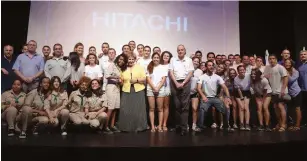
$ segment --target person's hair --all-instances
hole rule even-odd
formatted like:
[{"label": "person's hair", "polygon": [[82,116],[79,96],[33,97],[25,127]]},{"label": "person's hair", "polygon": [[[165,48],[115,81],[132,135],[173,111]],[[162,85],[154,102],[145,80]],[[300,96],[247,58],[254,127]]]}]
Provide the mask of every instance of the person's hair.
[{"label": "person's hair", "polygon": [[173,56],[169,51],[163,51],[160,58],[160,64],[164,65],[164,61],[163,58],[165,54],[169,54],[169,59],[168,63],[170,63],[170,61]]},{"label": "person's hair", "polygon": [[89,52],[93,47],[96,51],[96,47],[92,46],[90,46],[89,48]]},{"label": "person's hair", "polygon": [[224,75],[226,70],[226,68],[225,64],[221,64],[223,63],[220,64],[216,66],[218,66],[222,65],[223,67],[223,71],[220,73],[218,73],[216,72],[217,75],[222,74],[220,76]]},{"label": "person's hair", "polygon": [[199,57],[194,56],[192,59],[193,62],[196,58],[197,59],[199,60],[199,66],[197,68],[201,67],[200,66],[201,60]]},{"label": "person's hair", "polygon": [[217,54],[215,58],[220,57],[222,56],[219,54],[218,55]]},{"label": "person's hair", "polygon": [[293,69],[294,63],[295,62],[291,59],[287,59],[285,60],[284,61],[283,66],[285,67],[286,60],[287,61],[289,61],[291,66],[290,67],[289,71],[288,69],[286,69],[288,72],[290,76],[292,76],[294,68]]},{"label": "person's hair", "polygon": [[157,46],[156,46],[152,49],[153,51],[158,48],[159,49],[161,50],[161,48]]},{"label": "person's hair", "polygon": [[238,72],[241,67],[245,69],[246,69],[244,65],[239,65],[237,68],[237,70]]},{"label": "person's hair", "polygon": [[80,59],[77,53],[78,52],[70,52],[69,57],[70,63],[71,61],[71,67],[72,65],[75,69],[75,71],[78,71],[79,68],[81,63]]},{"label": "person's hair", "polygon": [[79,46],[83,46],[84,48],[84,45],[80,42],[79,42],[74,46],[74,50],[72,51],[76,51],[76,50]]},{"label": "person's hair", "polygon": [[37,42],[35,40],[32,40],[28,41],[27,46],[30,42],[34,42],[37,46]]},{"label": "person's hair", "polygon": [[85,63],[86,61],[86,65],[90,65],[89,61],[89,57],[92,56],[96,57],[95,58],[95,64],[98,65],[99,65],[99,61],[96,55],[96,54],[91,53],[87,55],[86,59]]},{"label": "person's hair", "polygon": [[[44,79],[48,79],[50,83],[50,78],[49,78],[45,76],[43,77],[41,77],[39,81],[39,85],[37,89],[37,92],[42,92],[43,86],[42,88],[43,81]],[[49,96],[51,92],[50,87],[51,89],[51,85],[49,83],[49,87],[46,92],[45,90],[44,93],[45,91],[44,96],[45,99]]]},{"label": "person's hair", "polygon": [[149,48],[150,52],[151,51],[151,47],[146,45],[145,47],[144,45],[144,51],[145,49],[145,48]]},{"label": "person's hair", "polygon": [[237,72],[234,68],[230,68],[228,72],[228,75],[230,79],[230,75],[231,71],[235,71],[235,72],[237,76]]},{"label": "person's hair", "polygon": [[101,47],[105,44],[106,46],[107,44],[109,48],[109,44],[107,42],[103,42],[101,46]]},{"label": "person's hair", "polygon": [[114,48],[110,48],[109,47],[108,52],[112,50],[116,53],[116,50]]},{"label": "person's hair", "polygon": [[208,65],[208,63],[212,63],[214,66],[214,62],[210,60],[206,61],[205,64],[206,68]]},{"label": "person's hair", "polygon": [[246,54],[243,54],[241,57],[242,60],[243,58],[244,57],[248,57],[249,59],[250,56]]},{"label": "person's hair", "polygon": [[[62,49],[63,47],[60,43],[56,43],[55,45],[54,43],[53,50],[55,50],[55,46],[60,46]],[[48,45],[48,47],[49,47],[49,46]]]},{"label": "person's hair", "polygon": [[142,46],[144,49],[144,45],[143,44],[139,44],[138,43],[137,48],[140,46]]},{"label": "person's hair", "polygon": [[58,91],[56,92],[63,93],[64,91],[64,90],[61,85],[61,80],[58,76],[54,76],[51,78],[50,85],[51,83],[50,87],[51,85],[51,90],[55,90],[54,87],[54,83],[57,79],[59,82],[59,86],[60,84]]},{"label": "person's hair", "polygon": [[93,79],[92,81],[91,79],[89,86],[91,88],[89,88],[91,92],[95,94],[97,97],[101,97],[103,94],[103,92],[101,86],[96,90],[92,89],[92,85],[91,87],[93,81],[97,81],[99,85],[100,83],[101,82],[97,79]]},{"label": "person's hair", "polygon": [[220,56],[225,57],[227,56],[223,54]]},{"label": "person's hair", "polygon": [[307,50],[302,50],[301,49],[300,54],[304,52],[307,52]]},{"label": "person's hair", "polygon": [[239,56],[240,58],[240,54],[236,54],[233,56]]},{"label": "person's hair", "polygon": [[128,42],[128,44],[132,42],[135,43],[135,42],[136,41],[132,40]]},{"label": "person's hair", "polygon": [[233,54],[229,54],[228,56],[228,60],[230,56],[235,56]]},{"label": "person's hair", "polygon": [[254,72],[255,72],[256,78],[255,80],[251,79],[251,83],[253,84],[261,80],[262,73],[259,69],[255,68],[257,69],[253,69],[252,68],[251,73]]},{"label": "person's hair", "polygon": [[198,49],[195,53],[195,55],[199,53],[202,55],[202,52],[199,50]]},{"label": "person's hair", "polygon": [[[152,60],[147,67],[147,69],[150,75],[151,73],[152,75],[154,67],[154,63],[153,60]],[[153,53],[151,58],[153,59],[155,55],[159,55],[158,56],[160,60],[160,56],[159,53],[155,52],[156,53]]]},{"label": "person's hair", "polygon": [[47,48],[51,50],[50,46],[46,45],[44,45],[42,49]]},{"label": "person's hair", "polygon": [[256,59],[261,59],[263,62],[263,57],[259,56],[257,56]]},{"label": "person's hair", "polygon": [[223,61],[223,64],[226,64],[227,60],[228,62],[232,62],[228,59],[227,59]]},{"label": "person's hair", "polygon": [[209,55],[213,55],[215,58],[215,53],[213,52],[209,52],[207,53],[207,57],[208,59]]},{"label": "person's hair", "polygon": [[[114,63],[122,70],[120,71],[125,71],[127,69],[128,57],[123,53],[116,57],[115,61],[114,59]],[[124,63],[121,67],[120,65],[119,67],[118,62],[121,56],[122,58],[123,57]]]},{"label": "person's hair", "polygon": [[277,60],[277,58],[276,54],[272,54],[274,53],[270,54],[269,53],[269,57],[270,57],[274,56]]},{"label": "person's hair", "polygon": [[128,48],[129,46],[129,48],[131,52],[131,47],[127,44],[126,44],[122,46],[122,51],[125,49],[123,48],[127,46]]},{"label": "person's hair", "polygon": [[[89,84],[91,81],[92,80],[88,77],[84,76],[82,76],[79,81],[79,88],[83,83],[87,83],[88,85],[87,88],[90,89],[90,84]],[[92,96],[92,92],[89,90],[87,90],[84,95],[86,96],[84,97],[91,97]]]}]

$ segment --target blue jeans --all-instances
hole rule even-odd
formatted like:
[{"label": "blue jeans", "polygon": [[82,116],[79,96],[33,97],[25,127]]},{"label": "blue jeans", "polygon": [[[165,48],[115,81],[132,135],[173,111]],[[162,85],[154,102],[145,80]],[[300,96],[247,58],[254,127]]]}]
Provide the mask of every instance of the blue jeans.
[{"label": "blue jeans", "polygon": [[218,111],[223,114],[224,119],[223,120],[223,125],[227,127],[226,128],[228,127],[228,114],[226,107],[223,102],[223,101],[216,97],[210,97],[207,102],[205,102],[202,100],[201,100],[199,112],[198,126],[201,127],[203,127],[204,122],[208,109],[212,107],[215,107],[217,111]]}]

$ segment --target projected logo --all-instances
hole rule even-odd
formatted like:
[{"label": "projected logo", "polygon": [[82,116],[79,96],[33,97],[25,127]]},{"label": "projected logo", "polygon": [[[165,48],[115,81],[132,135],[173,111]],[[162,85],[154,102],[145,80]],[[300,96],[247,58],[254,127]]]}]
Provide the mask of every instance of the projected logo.
[{"label": "projected logo", "polygon": [[145,16],[141,14],[123,13],[107,12],[103,14],[98,14],[97,12],[93,12],[92,17],[92,21],[93,27],[100,27],[101,25],[105,27],[112,28],[120,28],[128,30],[131,29],[136,29],[140,28],[145,29],[158,31],[161,30],[171,31],[184,32],[188,31],[188,18],[186,17],[174,17],[157,15],[153,15]]}]

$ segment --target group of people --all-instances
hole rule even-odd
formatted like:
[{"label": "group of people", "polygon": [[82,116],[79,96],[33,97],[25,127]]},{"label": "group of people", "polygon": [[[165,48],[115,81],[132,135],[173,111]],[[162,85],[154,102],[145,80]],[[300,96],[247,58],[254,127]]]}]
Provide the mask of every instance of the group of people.
[{"label": "group of people", "polygon": [[[28,125],[32,125],[33,134],[37,135],[40,127],[60,127],[62,135],[67,135],[67,124],[71,123],[77,127],[82,125],[89,126],[105,134],[111,134],[119,132],[138,132],[148,130],[152,132],[164,132],[169,130],[168,121],[169,115],[174,115],[176,127],[181,135],[185,135],[190,129],[199,133],[204,127],[208,109],[212,108],[213,121],[212,128],[219,128],[231,132],[238,128],[242,130],[251,130],[250,122],[250,99],[254,97],[257,104],[257,113],[259,124],[257,131],[269,131],[273,130],[282,132],[288,129],[294,131],[300,130],[302,114],[306,114],[306,104],[303,104],[303,98],[307,98],[307,51],[300,51],[300,62],[295,64],[291,59],[289,50],[282,50],[282,59],[279,63],[275,54],[269,55],[268,62],[264,62],[264,58],[246,55],[216,55],[212,52],[207,53],[207,61],[205,61],[201,51],[197,51],[188,58],[184,45],[178,45],[176,57],[168,51],[163,51],[158,47],[145,46],[131,41],[122,47],[122,53],[117,55],[115,49],[109,47],[108,42],[101,45],[102,53],[98,54],[95,47],[91,45],[85,58],[83,43],[77,43],[72,51],[68,56],[64,56],[62,44],[54,44],[52,56],[50,46],[44,46],[42,50],[43,55],[36,53],[37,43],[33,39],[25,45],[21,54],[16,58],[13,54],[13,46],[5,45],[1,69],[2,73],[1,104],[2,120],[8,124],[8,136],[13,136],[16,132],[20,132],[19,138],[26,138]],[[276,126],[271,130],[269,104],[273,103],[277,121]],[[287,113],[296,119],[293,126],[287,127]],[[192,126],[189,126],[189,109],[192,109]],[[170,108],[175,108],[175,113],[170,112]],[[233,122],[230,126],[231,115]],[[174,106],[169,107],[172,101]]]}]

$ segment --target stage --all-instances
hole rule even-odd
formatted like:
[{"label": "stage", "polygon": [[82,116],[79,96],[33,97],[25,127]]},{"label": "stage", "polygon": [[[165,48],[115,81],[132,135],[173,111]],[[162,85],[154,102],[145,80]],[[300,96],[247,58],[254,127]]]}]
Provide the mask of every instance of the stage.
[{"label": "stage", "polygon": [[113,161],[114,160],[156,160],[210,160],[242,160],[246,161],[253,160],[287,160],[291,161],[307,159],[307,128],[303,128],[300,132],[286,132],[282,133],[276,132],[259,132],[254,129],[250,132],[242,131],[236,131],[233,133],[227,133],[223,131],[208,128],[201,133],[190,133],[186,136],[181,136],[175,132],[157,133],[152,133],[148,131],[140,133],[120,133],[112,135],[105,135],[93,133],[79,134],[70,133],[65,138],[59,134],[41,134],[38,136],[28,135],[27,139],[21,140],[16,135],[13,137],[7,137],[6,133],[2,131],[2,159],[6,161],[15,160],[37,160],[44,161],[55,160],[59,161],[66,160],[80,161],[103,160]]}]

